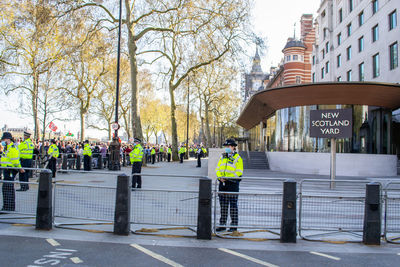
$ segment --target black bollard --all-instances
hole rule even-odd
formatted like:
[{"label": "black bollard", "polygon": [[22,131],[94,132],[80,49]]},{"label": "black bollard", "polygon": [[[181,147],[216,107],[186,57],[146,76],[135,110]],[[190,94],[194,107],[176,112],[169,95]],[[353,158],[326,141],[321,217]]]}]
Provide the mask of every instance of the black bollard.
[{"label": "black bollard", "polygon": [[52,177],[51,179],[52,173],[50,170],[44,170],[40,173],[39,182],[39,186],[37,203],[36,220],[36,229],[41,230],[52,230]]},{"label": "black bollard", "polygon": [[381,233],[381,213],[380,190],[380,184],[373,182],[366,185],[366,189],[365,208],[364,216],[363,239],[363,243],[367,245],[380,245]]},{"label": "black bollard", "polygon": [[130,231],[130,217],[131,195],[131,181],[130,176],[123,174],[118,176],[117,182],[115,210],[114,225],[114,234],[121,235],[129,235]]},{"label": "black bollard", "polygon": [[197,230],[197,239],[211,240],[212,225],[211,224],[211,200],[212,196],[211,189],[211,185],[212,179],[199,179],[199,194],[198,207]]},{"label": "black bollard", "polygon": [[81,156],[79,155],[77,155],[76,160],[76,170],[81,170]]},{"label": "black bollard", "polygon": [[287,179],[283,184],[282,212],[281,223],[280,243],[296,243],[297,239],[297,227],[296,229],[297,221],[296,197],[297,193],[296,188],[297,184],[295,180],[291,179]]}]

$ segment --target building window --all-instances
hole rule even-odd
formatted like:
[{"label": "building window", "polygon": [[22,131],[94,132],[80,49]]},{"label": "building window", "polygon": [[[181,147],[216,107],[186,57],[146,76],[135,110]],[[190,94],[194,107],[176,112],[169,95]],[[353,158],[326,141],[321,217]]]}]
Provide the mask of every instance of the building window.
[{"label": "building window", "polygon": [[339,22],[340,24],[343,20],[343,12],[341,7],[338,12]]},{"label": "building window", "polygon": [[297,62],[298,58],[298,55],[293,55],[293,60],[295,61],[296,60]]},{"label": "building window", "polygon": [[296,76],[296,84],[300,84],[301,82],[301,77],[300,76]]},{"label": "building window", "polygon": [[347,35],[350,36],[351,36],[352,30],[352,25],[350,22],[347,26]]},{"label": "building window", "polygon": [[379,66],[379,53],[375,54],[372,58],[373,62],[373,78],[374,78],[378,77],[380,73]]},{"label": "building window", "polygon": [[358,18],[359,26],[362,26],[364,23],[364,15],[363,11],[359,13]]},{"label": "building window", "polygon": [[291,58],[291,56],[289,55],[286,56],[286,61],[289,62]]},{"label": "building window", "polygon": [[389,14],[389,31],[393,29],[397,26],[397,14],[395,9],[393,12]]},{"label": "building window", "polygon": [[323,38],[325,41],[327,34],[327,28],[324,28],[323,31]]},{"label": "building window", "polygon": [[353,1],[354,0],[348,0],[349,6],[349,12],[352,12],[354,8]]},{"label": "building window", "polygon": [[325,65],[325,69],[326,73],[329,73],[329,61],[327,61]]},{"label": "building window", "polygon": [[322,57],[324,60],[325,56],[325,49],[322,49],[321,53],[322,51]]},{"label": "building window", "polygon": [[350,45],[348,48],[347,46],[346,53],[346,59],[349,60],[351,59],[352,55],[352,50]]},{"label": "building window", "polygon": [[341,76],[338,76],[337,79],[337,81],[342,81],[342,80]]},{"label": "building window", "polygon": [[348,70],[346,74],[347,76],[347,81],[351,81],[352,79],[352,72],[350,69],[349,72]]},{"label": "building window", "polygon": [[379,29],[378,24],[376,25],[372,28],[372,42],[374,42],[378,40],[379,38]]},{"label": "building window", "polygon": [[372,13],[375,14],[378,10],[379,6],[378,5],[378,0],[372,0]]},{"label": "building window", "polygon": [[364,38],[362,35],[358,40],[358,51],[361,52],[364,50]]},{"label": "building window", "polygon": [[324,79],[325,73],[325,69],[323,66],[321,69],[321,79]]},{"label": "building window", "polygon": [[359,81],[364,81],[364,73],[365,75],[364,66],[364,62],[360,63],[358,67],[359,73]]},{"label": "building window", "polygon": [[329,42],[326,42],[325,47],[326,53],[329,53]]},{"label": "building window", "polygon": [[342,42],[342,37],[340,32],[337,36],[337,41],[338,47]]},{"label": "building window", "polygon": [[398,67],[398,43],[396,42],[389,46],[390,62],[390,70],[392,70]]},{"label": "building window", "polygon": [[315,73],[312,73],[312,82],[315,82]]},{"label": "building window", "polygon": [[340,67],[342,63],[341,62],[341,54],[337,55],[337,67],[339,68]]},{"label": "building window", "polygon": [[315,56],[312,56],[312,65],[315,65],[316,60]]}]

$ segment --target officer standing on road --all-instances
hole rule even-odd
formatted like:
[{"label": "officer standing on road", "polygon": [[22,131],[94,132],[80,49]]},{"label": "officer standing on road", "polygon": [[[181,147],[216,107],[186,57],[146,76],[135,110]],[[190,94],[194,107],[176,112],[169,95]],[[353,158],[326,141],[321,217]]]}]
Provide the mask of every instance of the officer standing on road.
[{"label": "officer standing on road", "polygon": [[183,145],[181,145],[179,150],[180,162],[181,163],[183,163],[183,159],[186,152],[185,146]]},{"label": "officer standing on road", "polygon": [[[22,167],[31,168],[32,166],[32,162],[34,146],[30,138],[31,133],[24,131],[24,141],[20,143],[18,147],[20,154],[20,159],[21,165]],[[29,190],[29,184],[25,182],[29,182],[30,171],[29,170],[25,170],[25,172],[19,174],[20,185],[20,189],[15,190],[18,191],[25,191]]]},{"label": "officer standing on road", "polygon": [[170,146],[168,146],[167,151],[168,156],[167,154],[167,157],[169,163],[171,161],[172,151],[172,150]]},{"label": "officer standing on road", "polygon": [[[21,168],[18,148],[14,145],[12,135],[8,132],[4,132],[2,137],[1,142],[4,148],[2,156],[0,161],[1,167],[6,167]],[[3,196],[3,206],[2,211],[15,211],[15,198],[14,183],[10,182],[3,182],[2,190]],[[3,169],[4,179],[6,181],[14,181],[15,178],[19,170],[11,169]],[[23,169],[19,169],[20,173],[26,172]]]},{"label": "officer standing on road", "polygon": [[56,176],[56,169],[57,159],[59,156],[59,150],[56,144],[56,140],[52,138],[51,143],[52,143],[48,149],[48,151],[47,153],[49,158],[47,168],[51,170],[52,172],[52,177],[55,178]]},{"label": "officer standing on road", "polygon": [[201,167],[201,158],[203,155],[203,151],[201,147],[199,146],[201,145],[198,145],[196,150],[194,151],[196,151],[197,159],[197,166],[195,167]]},{"label": "officer standing on road", "polygon": [[154,145],[151,149],[151,153],[150,151],[151,157],[151,161],[153,165],[155,163],[156,153],[156,152]]},{"label": "officer standing on road", "polygon": [[87,171],[91,171],[91,163],[92,151],[88,140],[87,139],[84,143],[83,155],[84,157],[84,170]]},{"label": "officer standing on road", "polygon": [[[140,146],[141,140],[137,138],[135,138],[134,141],[135,146],[129,155],[131,164],[132,164],[132,174],[137,173],[141,173],[142,160],[143,156],[143,149],[141,145]],[[141,188],[142,181],[140,175],[133,175],[132,178],[132,189],[138,187],[136,188]]]},{"label": "officer standing on road", "polygon": [[[239,192],[239,184],[242,179],[230,179],[233,178],[237,178],[243,176],[243,161],[239,154],[234,151],[237,145],[233,139],[227,139],[223,145],[225,147],[225,151],[220,158],[216,170],[216,174],[219,181],[219,192]],[[227,221],[228,211],[228,207],[230,206],[231,227],[228,231],[232,232],[237,231],[238,219],[238,194],[230,194],[218,193],[221,210],[220,224],[221,226],[216,229],[217,232],[226,230],[225,226]]]}]

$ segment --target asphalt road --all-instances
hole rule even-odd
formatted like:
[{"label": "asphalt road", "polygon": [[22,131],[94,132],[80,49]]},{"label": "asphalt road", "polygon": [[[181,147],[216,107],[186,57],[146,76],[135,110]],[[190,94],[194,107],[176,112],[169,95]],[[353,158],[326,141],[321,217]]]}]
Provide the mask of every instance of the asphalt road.
[{"label": "asphalt road", "polygon": [[298,267],[305,266],[309,267],[316,266],[397,266],[400,255],[393,253],[323,253],[316,251],[277,251],[216,248],[139,245],[135,243],[123,244],[100,242],[92,242],[37,238],[2,236],[0,240],[0,256],[2,260],[1,266],[93,266],[141,266],[145,267],[152,266],[270,266],[294,266]]}]

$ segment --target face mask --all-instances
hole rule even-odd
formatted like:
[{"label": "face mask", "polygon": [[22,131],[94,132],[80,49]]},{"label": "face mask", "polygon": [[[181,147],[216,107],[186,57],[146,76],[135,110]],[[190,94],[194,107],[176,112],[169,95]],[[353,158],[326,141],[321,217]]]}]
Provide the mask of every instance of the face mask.
[{"label": "face mask", "polygon": [[225,147],[225,152],[229,154],[232,152],[231,148],[227,147],[226,149]]},{"label": "face mask", "polygon": [[1,141],[2,146],[5,147],[7,144],[5,141]]}]

